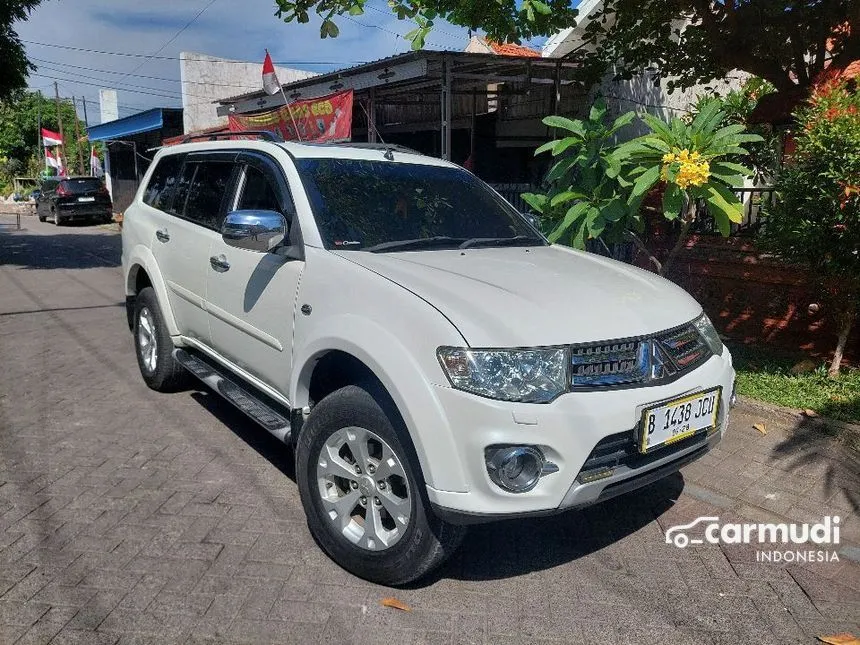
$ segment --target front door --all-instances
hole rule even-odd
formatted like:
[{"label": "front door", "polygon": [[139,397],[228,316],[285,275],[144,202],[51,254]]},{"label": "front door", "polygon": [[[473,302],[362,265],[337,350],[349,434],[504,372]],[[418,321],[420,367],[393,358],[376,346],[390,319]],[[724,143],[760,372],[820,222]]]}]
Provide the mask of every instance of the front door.
[{"label": "front door", "polygon": [[[228,246],[219,236],[210,247],[211,256],[224,264],[209,265],[207,276],[207,303],[212,346],[219,353],[272,387],[286,397],[289,391],[289,379],[292,367],[292,339],[298,283],[304,266],[304,261],[287,259],[277,254],[246,250]],[[279,212],[285,216],[290,226],[297,226],[293,204],[286,180],[278,164],[261,154],[247,153],[240,158],[241,165],[237,193],[233,210],[266,210]]]}]

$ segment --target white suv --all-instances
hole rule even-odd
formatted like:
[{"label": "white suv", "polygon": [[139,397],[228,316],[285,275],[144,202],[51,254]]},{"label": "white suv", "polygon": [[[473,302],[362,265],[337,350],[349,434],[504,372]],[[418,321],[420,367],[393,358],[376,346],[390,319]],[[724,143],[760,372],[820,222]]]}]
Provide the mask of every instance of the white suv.
[{"label": "white suv", "polygon": [[393,146],[321,145],[248,140],[182,144],[159,151],[123,221],[123,270],[138,361],[144,380],[153,390],[175,390],[190,372],[295,450],[297,483],[312,535],[337,563],[359,576],[384,584],[404,584],[436,567],[456,548],[468,523],[559,512],[592,504],[650,483],[706,453],[725,431],[735,383],[731,359],[701,307],[679,287],[650,273],[599,256],[549,244],[533,225],[483,182],[458,166]]}]

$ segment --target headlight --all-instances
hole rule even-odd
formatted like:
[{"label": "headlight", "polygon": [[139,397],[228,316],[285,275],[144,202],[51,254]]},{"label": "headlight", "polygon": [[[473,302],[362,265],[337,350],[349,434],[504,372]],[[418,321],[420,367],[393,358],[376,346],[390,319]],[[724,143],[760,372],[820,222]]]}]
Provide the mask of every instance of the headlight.
[{"label": "headlight", "polygon": [[548,402],[566,390],[567,360],[567,348],[546,348],[502,350],[442,347],[438,351],[438,358],[452,385],[456,388],[490,398],[511,401],[537,403]]},{"label": "headlight", "polygon": [[721,356],[723,349],[723,344],[716,330],[707,315],[704,314],[693,322],[693,324],[709,349],[715,356]]}]

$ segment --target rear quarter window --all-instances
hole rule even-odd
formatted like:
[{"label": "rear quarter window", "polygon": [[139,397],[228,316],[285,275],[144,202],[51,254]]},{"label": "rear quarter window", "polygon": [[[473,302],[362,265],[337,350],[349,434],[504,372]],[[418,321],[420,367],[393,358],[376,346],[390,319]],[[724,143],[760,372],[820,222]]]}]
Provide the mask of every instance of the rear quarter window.
[{"label": "rear quarter window", "polygon": [[164,211],[168,211],[176,189],[182,164],[182,155],[169,155],[161,158],[158,162],[151,176],[143,195],[143,202],[152,207]]}]

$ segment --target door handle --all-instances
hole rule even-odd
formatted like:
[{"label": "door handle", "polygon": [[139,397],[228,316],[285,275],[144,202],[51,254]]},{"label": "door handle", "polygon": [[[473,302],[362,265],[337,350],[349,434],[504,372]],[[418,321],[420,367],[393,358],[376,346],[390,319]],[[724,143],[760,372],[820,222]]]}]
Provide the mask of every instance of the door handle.
[{"label": "door handle", "polygon": [[156,238],[160,241],[165,243],[169,241],[170,237],[167,228],[162,228],[164,229],[159,229],[155,231]]},{"label": "door handle", "polygon": [[222,254],[217,256],[211,256],[209,261],[213,269],[219,272],[224,272],[229,270],[230,265],[225,256]]}]

